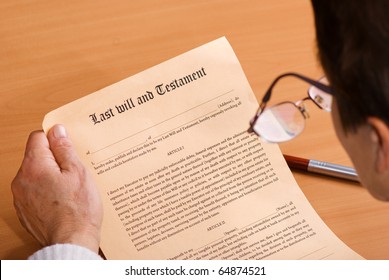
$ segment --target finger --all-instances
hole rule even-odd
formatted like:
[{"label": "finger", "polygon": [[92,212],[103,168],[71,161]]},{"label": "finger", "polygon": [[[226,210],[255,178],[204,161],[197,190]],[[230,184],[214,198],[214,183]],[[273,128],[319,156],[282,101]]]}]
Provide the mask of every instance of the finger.
[{"label": "finger", "polygon": [[56,161],[61,169],[61,170],[65,170],[69,171],[74,169],[78,167],[80,162],[72,143],[68,136],[64,126],[60,125],[55,125],[49,130],[47,137],[49,142],[50,148],[54,156]]},{"label": "finger", "polygon": [[24,169],[29,169],[29,170],[39,168],[43,165],[45,165],[59,168],[57,162],[56,162],[52,152],[50,149],[48,140],[46,136],[43,131],[33,131],[29,136],[26,146],[25,153],[21,168],[19,171],[20,172]]},{"label": "finger", "polygon": [[33,131],[29,136],[28,140],[27,140],[25,152],[25,157],[29,157],[34,158],[43,156],[47,154],[50,155],[52,154],[49,148],[49,143],[47,138],[43,131]]}]

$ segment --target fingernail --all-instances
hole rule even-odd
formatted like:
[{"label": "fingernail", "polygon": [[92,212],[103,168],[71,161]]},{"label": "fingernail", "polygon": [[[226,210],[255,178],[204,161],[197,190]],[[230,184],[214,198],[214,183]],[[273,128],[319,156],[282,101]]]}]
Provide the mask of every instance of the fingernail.
[{"label": "fingernail", "polygon": [[53,133],[56,138],[66,138],[67,136],[67,134],[65,128],[61,125],[55,125],[53,128]]}]

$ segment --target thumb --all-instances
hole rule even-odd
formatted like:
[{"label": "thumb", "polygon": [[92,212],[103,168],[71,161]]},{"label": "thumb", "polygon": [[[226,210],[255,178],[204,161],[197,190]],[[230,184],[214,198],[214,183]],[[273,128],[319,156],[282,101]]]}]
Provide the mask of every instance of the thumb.
[{"label": "thumb", "polygon": [[79,158],[68,135],[64,126],[60,125],[54,125],[49,131],[47,135],[50,147],[55,159],[61,170],[65,170],[69,171],[75,169],[80,163]]}]

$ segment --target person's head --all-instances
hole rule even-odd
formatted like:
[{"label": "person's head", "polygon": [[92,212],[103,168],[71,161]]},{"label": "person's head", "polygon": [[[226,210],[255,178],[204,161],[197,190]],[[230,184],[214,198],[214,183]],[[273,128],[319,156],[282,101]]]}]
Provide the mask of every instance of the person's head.
[{"label": "person's head", "polygon": [[317,42],[319,57],[325,73],[334,91],[335,101],[332,108],[334,124],[338,136],[345,149],[353,162],[362,182],[376,198],[389,201],[389,15],[389,0],[312,0],[315,21]]}]

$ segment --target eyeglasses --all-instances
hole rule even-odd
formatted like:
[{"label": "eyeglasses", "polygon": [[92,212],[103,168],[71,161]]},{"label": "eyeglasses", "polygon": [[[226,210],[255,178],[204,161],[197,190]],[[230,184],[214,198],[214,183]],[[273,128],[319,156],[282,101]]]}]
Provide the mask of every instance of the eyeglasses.
[{"label": "eyeglasses", "polygon": [[[286,73],[279,76],[274,80],[265,94],[255,116],[250,123],[249,132],[253,132],[268,142],[277,143],[288,141],[299,135],[303,130],[305,126],[305,119],[309,117],[304,105],[304,101],[311,100],[321,109],[322,109],[330,113],[331,109],[333,90],[328,86],[328,80],[324,77],[317,81],[311,79],[295,73]],[[279,80],[287,76],[292,76],[308,83],[311,85],[308,91],[308,96],[294,103],[289,101],[280,103],[267,108],[266,107],[267,102],[270,100],[273,89]]]}]

